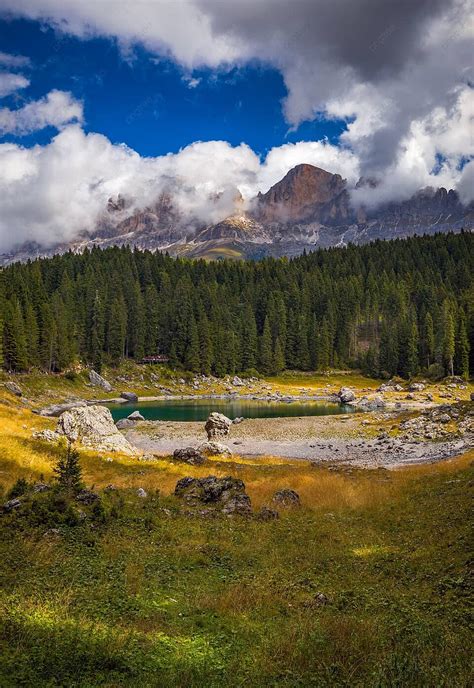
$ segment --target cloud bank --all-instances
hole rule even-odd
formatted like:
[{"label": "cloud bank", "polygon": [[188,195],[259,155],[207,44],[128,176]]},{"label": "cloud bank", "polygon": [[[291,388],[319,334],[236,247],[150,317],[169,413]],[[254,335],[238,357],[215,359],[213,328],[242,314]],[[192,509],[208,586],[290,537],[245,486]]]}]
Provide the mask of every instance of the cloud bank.
[{"label": "cloud bank", "polygon": [[[354,202],[372,206],[385,201],[405,199],[418,189],[428,185],[458,188],[464,203],[473,199],[474,165],[472,63],[473,14],[471,0],[294,0],[270,0],[227,2],[220,0],[149,0],[143,3],[126,3],[119,0],[0,0],[0,13],[43,21],[58,32],[85,38],[103,36],[114,39],[128,57],[139,44],[155,55],[169,57],[184,67],[190,87],[198,86],[192,70],[204,66],[219,70],[254,59],[281,71],[288,91],[282,107],[290,128],[319,116],[344,119],[348,126],[337,147],[325,141],[286,144],[270,151],[263,162],[244,144],[233,148],[225,142],[196,143],[173,155],[145,159],[125,146],[116,146],[99,134],[86,134],[70,122],[82,122],[82,107],[70,94],[55,91],[16,110],[0,108],[0,131],[21,135],[51,125],[61,131],[48,145],[27,150],[12,144],[0,144],[0,248],[7,249],[15,239],[34,239],[50,244],[92,227],[108,196],[121,192],[136,197],[137,203],[148,204],[174,179],[181,207],[214,220],[208,197],[217,193],[228,199],[237,187],[247,198],[277,181],[295,164],[308,162],[341,174],[352,183],[361,175],[378,178],[379,185],[353,191]],[[27,66],[24,57],[0,55],[0,96],[28,86],[28,80],[14,71]]]}]

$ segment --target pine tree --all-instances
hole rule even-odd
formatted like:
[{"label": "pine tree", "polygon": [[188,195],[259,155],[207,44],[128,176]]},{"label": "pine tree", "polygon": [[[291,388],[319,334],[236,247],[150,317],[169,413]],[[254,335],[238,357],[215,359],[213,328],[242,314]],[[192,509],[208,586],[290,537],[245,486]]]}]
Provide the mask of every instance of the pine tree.
[{"label": "pine tree", "polygon": [[27,342],[22,311],[18,298],[16,296],[11,300],[6,302],[5,310],[3,351],[4,353],[4,364],[8,370],[17,371],[25,371],[28,367]]},{"label": "pine tree", "polygon": [[281,373],[285,368],[285,363],[283,349],[280,343],[279,337],[276,338],[273,354],[273,360],[272,364],[273,372],[277,374]]},{"label": "pine tree", "polygon": [[198,326],[199,348],[199,354],[201,370],[201,373],[205,375],[210,375],[212,367],[213,353],[212,346],[212,342],[210,334],[209,322],[205,314],[203,313],[199,321]]},{"label": "pine tree", "polygon": [[159,307],[158,294],[154,285],[150,284],[146,289],[144,298],[145,318],[145,339],[144,346],[145,354],[150,355],[156,354],[158,350],[159,334]]},{"label": "pine tree", "polygon": [[456,339],[455,348],[456,373],[467,380],[469,377],[469,359],[470,345],[467,333],[466,317],[463,309],[460,309]]},{"label": "pine tree", "polygon": [[259,369],[262,373],[267,374],[271,373],[273,363],[272,340],[269,320],[267,317],[265,320],[263,332],[260,338],[259,345]]},{"label": "pine tree", "polygon": [[127,327],[127,316],[125,300],[122,295],[114,298],[108,314],[107,337],[107,348],[112,364],[118,365],[125,354],[125,346]]},{"label": "pine tree", "polygon": [[426,312],[424,321],[422,343],[422,349],[423,361],[427,368],[431,365],[434,357],[435,345],[435,341],[433,319],[430,312]]},{"label": "pine tree", "polygon": [[100,374],[102,368],[104,340],[104,313],[102,301],[98,289],[94,297],[92,316],[92,325],[90,347],[91,362],[96,372]]},{"label": "pine tree", "polygon": [[331,349],[331,345],[329,327],[327,320],[324,317],[320,331],[319,343],[318,352],[318,366],[320,370],[324,370],[328,368],[330,364]]},{"label": "pine tree", "polygon": [[199,343],[198,331],[195,319],[193,317],[190,324],[189,331],[189,340],[185,352],[185,361],[184,359],[185,368],[194,372],[199,372],[200,368]]},{"label": "pine tree", "polygon": [[73,444],[69,442],[66,449],[65,454],[61,456],[53,470],[60,488],[72,494],[79,492],[82,487],[82,472],[79,461],[79,452],[74,448]]},{"label": "pine tree", "polygon": [[454,372],[455,334],[454,322],[449,303],[446,299],[443,304],[442,321],[442,356],[445,367],[446,373],[452,376]]},{"label": "pine tree", "polygon": [[242,342],[241,346],[242,352],[242,370],[249,370],[256,367],[258,342],[257,335],[257,328],[254,314],[251,305],[247,304],[243,317],[242,338]]}]

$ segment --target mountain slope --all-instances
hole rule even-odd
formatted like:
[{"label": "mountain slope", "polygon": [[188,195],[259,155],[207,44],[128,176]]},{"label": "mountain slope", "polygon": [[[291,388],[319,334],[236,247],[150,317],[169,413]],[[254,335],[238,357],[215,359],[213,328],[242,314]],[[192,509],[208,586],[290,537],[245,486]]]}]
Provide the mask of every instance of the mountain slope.
[{"label": "mountain slope", "polygon": [[25,244],[9,254],[0,256],[0,264],[71,250],[80,251],[93,246],[131,245],[141,249],[169,251],[173,255],[213,258],[258,258],[264,256],[298,255],[304,250],[354,243],[361,244],[377,239],[401,238],[417,234],[474,229],[474,205],[463,206],[455,190],[429,188],[421,190],[405,201],[388,203],[369,211],[352,208],[348,185],[341,176],[308,164],[301,164],[293,168],[264,194],[260,193],[243,210],[243,200],[238,191],[234,199],[235,213],[209,225],[179,210],[171,189],[160,195],[152,206],[139,210],[133,208],[133,201],[120,196],[110,200],[93,233],[84,233],[70,244],[58,244],[46,249],[33,243]]}]

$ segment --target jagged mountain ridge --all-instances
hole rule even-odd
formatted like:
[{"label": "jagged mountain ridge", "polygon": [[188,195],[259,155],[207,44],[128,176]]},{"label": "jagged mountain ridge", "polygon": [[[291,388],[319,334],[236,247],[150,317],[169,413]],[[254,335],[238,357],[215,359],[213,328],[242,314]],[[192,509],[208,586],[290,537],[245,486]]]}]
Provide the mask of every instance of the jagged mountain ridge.
[{"label": "jagged mountain ridge", "polygon": [[301,164],[293,168],[264,194],[260,192],[245,211],[240,193],[235,196],[235,213],[215,223],[207,225],[195,217],[183,215],[174,202],[171,190],[161,193],[153,205],[142,210],[133,210],[133,204],[121,196],[109,200],[105,211],[92,234],[85,233],[69,244],[58,244],[46,250],[36,244],[25,244],[11,254],[0,256],[1,264],[72,250],[77,251],[94,246],[128,245],[142,249],[167,250],[170,254],[212,258],[227,257],[231,258],[294,255],[320,247],[341,246],[350,242],[358,244],[378,239],[400,238],[417,234],[474,229],[474,205],[463,206],[455,190],[427,188],[419,191],[406,201],[387,203],[371,211],[352,208],[348,185],[341,176],[308,164]]}]

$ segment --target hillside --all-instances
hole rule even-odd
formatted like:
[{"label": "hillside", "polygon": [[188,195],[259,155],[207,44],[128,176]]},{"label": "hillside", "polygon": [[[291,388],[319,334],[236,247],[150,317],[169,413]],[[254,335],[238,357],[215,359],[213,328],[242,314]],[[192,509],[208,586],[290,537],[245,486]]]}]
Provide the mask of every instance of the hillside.
[{"label": "hillside", "polygon": [[4,365],[8,370],[23,371],[36,367],[49,372],[68,370],[79,358],[99,370],[103,364],[116,365],[126,357],[140,361],[145,355],[166,354],[171,366],[206,375],[222,375],[256,371],[275,375],[286,368],[323,371],[330,367],[360,367],[374,375],[410,377],[420,372],[438,377],[455,374],[467,377],[473,370],[474,312],[473,308],[474,234],[464,232],[319,251],[290,261],[285,259],[236,262],[213,262],[178,260],[165,255],[120,248],[88,251],[8,267],[1,272],[3,295],[0,314],[3,318]]}]

